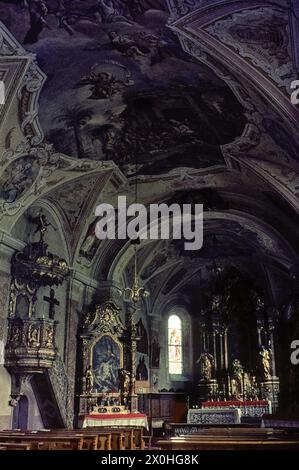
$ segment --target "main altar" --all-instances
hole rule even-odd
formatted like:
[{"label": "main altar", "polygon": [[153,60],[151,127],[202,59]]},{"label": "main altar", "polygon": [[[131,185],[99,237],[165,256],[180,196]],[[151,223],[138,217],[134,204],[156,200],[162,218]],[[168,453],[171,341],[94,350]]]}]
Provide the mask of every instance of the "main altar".
[{"label": "main altar", "polygon": [[79,399],[79,414],[78,425],[82,427],[98,426],[111,427],[116,426],[148,428],[147,416],[137,411],[137,395],[135,391],[136,359],[136,350],[138,338],[136,326],[134,322],[134,307],[129,304],[122,320],[121,315],[121,310],[113,300],[105,300],[90,309],[83,317],[81,333],[81,346],[82,350],[81,363],[81,375]]},{"label": "main altar", "polygon": [[242,418],[253,418],[251,419],[261,418],[265,415],[268,415],[272,413],[272,403],[268,400],[236,400],[222,401],[216,400],[218,401],[207,401],[202,403],[201,408],[188,409],[187,422],[189,424],[214,424],[212,425],[222,424],[233,425],[240,424]]}]

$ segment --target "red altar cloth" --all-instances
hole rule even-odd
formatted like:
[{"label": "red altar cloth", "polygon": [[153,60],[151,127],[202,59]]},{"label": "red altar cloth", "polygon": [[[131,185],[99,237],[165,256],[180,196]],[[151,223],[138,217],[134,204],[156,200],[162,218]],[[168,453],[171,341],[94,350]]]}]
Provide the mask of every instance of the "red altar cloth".
[{"label": "red altar cloth", "polygon": [[266,400],[248,400],[242,401],[238,400],[240,401],[207,401],[202,403],[202,408],[206,408],[206,407],[210,408],[217,407],[241,407],[256,406],[266,406],[270,403]]},{"label": "red altar cloth", "polygon": [[141,413],[126,413],[120,414],[122,413],[116,414],[99,413],[97,414],[91,414],[86,416],[86,418],[92,419],[96,419],[100,420],[105,419],[129,419],[142,418],[146,418],[146,415]]}]

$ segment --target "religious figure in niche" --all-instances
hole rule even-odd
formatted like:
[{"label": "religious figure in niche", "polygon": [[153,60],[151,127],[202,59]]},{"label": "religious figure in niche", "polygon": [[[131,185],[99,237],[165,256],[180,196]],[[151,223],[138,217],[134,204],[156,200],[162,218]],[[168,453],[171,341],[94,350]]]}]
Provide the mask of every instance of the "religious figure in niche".
[{"label": "religious figure in niche", "polygon": [[130,372],[124,369],[121,369],[118,371],[119,375],[119,382],[120,390],[121,394],[126,395],[129,393],[130,389],[130,379],[131,375]]},{"label": "religious figure in niche", "polygon": [[243,381],[244,369],[239,359],[234,359],[233,362],[233,375],[231,383],[232,394],[236,399],[240,399],[243,398]]},{"label": "religious figure in niche", "polygon": [[136,325],[137,331],[137,335],[140,339],[137,344],[137,352],[143,353],[144,354],[148,354],[148,339],[147,332],[143,324],[142,319],[140,319]]},{"label": "religious figure in niche", "polygon": [[39,329],[37,326],[33,325],[32,325],[29,330],[28,339],[28,343],[30,347],[38,347],[39,345]]},{"label": "religious figure in niche", "polygon": [[272,355],[272,351],[269,347],[269,349],[266,349],[263,345],[262,348],[259,354],[260,354],[262,362],[262,366],[264,378],[267,379],[271,378],[271,369]]},{"label": "religious figure in niche", "polygon": [[17,326],[14,326],[12,330],[11,338],[11,342],[15,345],[17,345],[21,342],[22,334],[21,328]]},{"label": "religious figure in niche", "polygon": [[148,379],[148,371],[145,362],[145,358],[143,357],[139,359],[139,362],[136,371],[136,379],[142,381],[147,381]]},{"label": "religious figure in niche", "polygon": [[89,365],[86,372],[85,377],[85,385],[86,391],[87,393],[91,393],[94,385],[94,375],[92,370],[91,365]]},{"label": "religious figure in niche", "polygon": [[211,380],[213,375],[214,361],[214,359],[212,355],[207,352],[205,352],[201,354],[199,358],[199,359],[195,362],[200,364],[200,370],[202,379],[207,380]]},{"label": "religious figure in niche", "polygon": [[159,368],[160,358],[160,349],[161,349],[157,338],[155,336],[152,343],[151,360],[151,366],[155,368]]},{"label": "religious figure in niche", "polygon": [[53,346],[54,340],[54,333],[53,328],[52,326],[48,326],[46,329],[45,334],[45,346],[50,348],[51,347]]}]

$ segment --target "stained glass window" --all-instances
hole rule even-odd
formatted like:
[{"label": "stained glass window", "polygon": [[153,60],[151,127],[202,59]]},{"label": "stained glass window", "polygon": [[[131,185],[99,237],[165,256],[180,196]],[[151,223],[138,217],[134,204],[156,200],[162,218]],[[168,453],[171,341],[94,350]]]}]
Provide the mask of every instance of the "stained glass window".
[{"label": "stained glass window", "polygon": [[182,374],[182,324],[180,318],[176,315],[171,315],[168,320],[168,344],[169,374]]}]

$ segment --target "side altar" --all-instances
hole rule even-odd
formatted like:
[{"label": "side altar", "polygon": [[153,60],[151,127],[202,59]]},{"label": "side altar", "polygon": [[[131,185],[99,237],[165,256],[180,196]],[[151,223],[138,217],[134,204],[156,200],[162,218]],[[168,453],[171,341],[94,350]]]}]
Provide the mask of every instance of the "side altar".
[{"label": "side altar", "polygon": [[127,310],[122,321],[120,308],[111,300],[107,300],[94,306],[90,311],[86,312],[83,318],[80,337],[82,354],[80,363],[81,375],[78,398],[79,402],[79,426],[85,427],[92,426],[138,426],[147,427],[147,416],[137,411],[138,398],[135,390],[137,335],[137,330],[134,320],[134,307],[127,305]]}]

